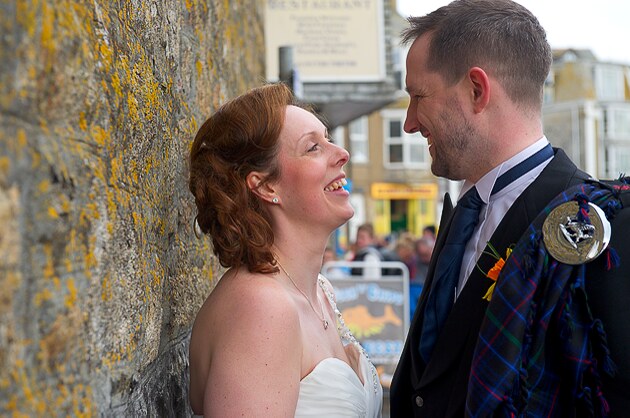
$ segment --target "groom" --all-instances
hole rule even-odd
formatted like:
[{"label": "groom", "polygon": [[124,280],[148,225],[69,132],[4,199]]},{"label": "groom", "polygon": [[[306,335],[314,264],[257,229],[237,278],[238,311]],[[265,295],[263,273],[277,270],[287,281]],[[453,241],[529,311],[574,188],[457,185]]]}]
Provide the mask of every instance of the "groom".
[{"label": "groom", "polygon": [[[407,59],[406,87],[410,98],[404,129],[409,133],[420,132],[428,141],[433,174],[453,180],[464,180],[459,202],[454,211],[449,195],[445,197],[440,229],[425,283],[390,390],[391,417],[462,417],[473,412],[467,406],[471,368],[480,330],[489,302],[484,297],[494,282],[485,275],[496,263],[488,242],[503,259],[508,249],[517,243],[530,224],[554,197],[571,186],[587,181],[590,176],[578,169],[561,149],[552,148],[542,130],[542,108],[543,86],[550,70],[552,55],[544,30],[528,10],[511,0],[457,0],[425,16],[409,18],[410,27],[403,32],[403,42],[411,45]],[[610,416],[620,416],[630,410],[630,358],[624,350],[630,343],[630,314],[625,300],[630,300],[630,252],[627,243],[616,245],[622,264],[611,274],[601,262],[589,265],[586,286],[593,315],[603,320],[604,331],[608,333],[608,347],[619,372],[613,377],[603,376],[603,397],[599,400],[595,394],[573,394],[560,391],[558,398],[545,398],[542,403],[560,404],[563,416],[588,415],[581,402],[589,396],[594,416],[598,416],[604,396],[610,407]],[[622,220],[613,224],[613,245],[630,235],[630,211],[623,211]],[[598,280],[606,283],[593,291],[588,288]],[[513,394],[506,394],[495,402],[505,402]],[[489,347],[499,352],[506,347]],[[580,396],[580,402],[574,402],[574,396]],[[500,383],[501,375],[491,385]]]}]

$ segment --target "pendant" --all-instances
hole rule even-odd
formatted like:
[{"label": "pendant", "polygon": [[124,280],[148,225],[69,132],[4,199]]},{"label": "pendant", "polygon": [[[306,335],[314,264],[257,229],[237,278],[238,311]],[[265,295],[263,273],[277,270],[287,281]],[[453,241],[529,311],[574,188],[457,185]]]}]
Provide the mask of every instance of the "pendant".
[{"label": "pendant", "polygon": [[329,324],[327,320],[323,320],[322,322],[323,322],[324,329],[327,330]]}]

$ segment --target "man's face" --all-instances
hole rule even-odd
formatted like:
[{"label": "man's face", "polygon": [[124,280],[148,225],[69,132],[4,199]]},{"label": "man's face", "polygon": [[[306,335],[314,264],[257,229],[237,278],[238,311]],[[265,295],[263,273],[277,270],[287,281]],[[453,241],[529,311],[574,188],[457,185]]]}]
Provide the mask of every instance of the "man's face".
[{"label": "man's face", "polygon": [[479,147],[483,142],[477,133],[466,112],[466,96],[465,83],[459,82],[449,86],[439,73],[428,70],[427,64],[430,35],[425,34],[414,41],[408,54],[406,84],[410,100],[404,127],[407,133],[420,132],[427,140],[432,161],[431,170],[437,176],[457,180],[466,179],[474,168],[479,152]]}]

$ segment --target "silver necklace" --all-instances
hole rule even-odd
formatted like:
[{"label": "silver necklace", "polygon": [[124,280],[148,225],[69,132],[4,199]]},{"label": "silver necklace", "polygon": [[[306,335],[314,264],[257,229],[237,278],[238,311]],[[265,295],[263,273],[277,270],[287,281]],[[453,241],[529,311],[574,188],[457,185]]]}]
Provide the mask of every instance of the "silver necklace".
[{"label": "silver necklace", "polygon": [[280,262],[276,260],[278,265],[294,286],[304,297],[306,299],[313,311],[318,317],[322,323],[325,330],[327,330],[329,324],[325,317],[324,313],[323,304],[319,298],[321,310],[321,320],[317,311],[306,294],[300,289],[292,278],[286,270],[281,264]]}]

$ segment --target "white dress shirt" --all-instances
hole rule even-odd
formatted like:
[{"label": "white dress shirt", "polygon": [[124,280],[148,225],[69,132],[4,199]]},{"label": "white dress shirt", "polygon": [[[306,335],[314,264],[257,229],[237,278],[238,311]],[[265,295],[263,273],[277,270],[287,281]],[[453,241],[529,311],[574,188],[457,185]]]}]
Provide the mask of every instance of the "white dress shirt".
[{"label": "white dress shirt", "polygon": [[[540,174],[553,157],[550,158],[517,179],[492,196],[491,192],[498,177],[527,158],[543,148],[549,143],[545,135],[542,138],[519,153],[499,165],[486,174],[476,183],[465,181],[460,193],[458,200],[472,187],[476,187],[479,195],[485,204],[481,209],[479,222],[466,246],[459,277],[458,285],[455,292],[458,297],[472,271],[475,267],[478,259],[501,221],[514,202],[522,193]],[[507,250],[502,248],[496,248],[500,252]],[[501,256],[506,257],[502,252]]]}]

